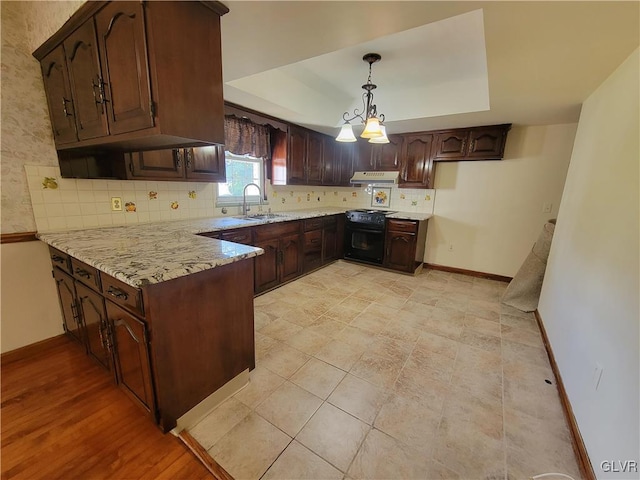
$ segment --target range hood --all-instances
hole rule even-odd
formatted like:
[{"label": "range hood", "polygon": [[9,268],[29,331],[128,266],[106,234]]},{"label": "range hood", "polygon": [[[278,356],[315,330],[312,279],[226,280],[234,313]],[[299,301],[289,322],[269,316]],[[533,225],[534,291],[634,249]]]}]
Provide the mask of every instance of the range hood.
[{"label": "range hood", "polygon": [[350,180],[350,184],[360,184],[383,185],[394,185],[398,183],[399,171],[363,171],[361,172],[354,172],[353,176]]}]

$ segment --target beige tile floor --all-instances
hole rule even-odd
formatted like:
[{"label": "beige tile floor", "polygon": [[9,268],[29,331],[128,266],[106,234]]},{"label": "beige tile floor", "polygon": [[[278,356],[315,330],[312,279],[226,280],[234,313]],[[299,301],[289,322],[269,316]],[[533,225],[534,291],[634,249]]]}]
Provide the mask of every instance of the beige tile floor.
[{"label": "beige tile floor", "polygon": [[580,476],[553,376],[534,316],[499,304],[505,283],[431,270],[413,277],[340,261],[255,299],[255,317],[257,368],[251,373],[250,384],[220,405],[189,432],[235,479],[518,479],[551,472],[565,473],[577,480]]}]

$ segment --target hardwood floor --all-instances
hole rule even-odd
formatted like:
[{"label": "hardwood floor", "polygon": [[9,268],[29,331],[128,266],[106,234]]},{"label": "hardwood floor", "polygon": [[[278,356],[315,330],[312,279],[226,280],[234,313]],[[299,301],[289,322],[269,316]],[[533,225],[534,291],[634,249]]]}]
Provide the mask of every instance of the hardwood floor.
[{"label": "hardwood floor", "polygon": [[61,337],[26,358],[13,357],[3,358],[1,369],[1,478],[53,478],[166,479],[211,479],[211,475],[192,453],[173,435],[162,433],[123,392],[112,383],[109,375],[95,363],[71,340]]}]

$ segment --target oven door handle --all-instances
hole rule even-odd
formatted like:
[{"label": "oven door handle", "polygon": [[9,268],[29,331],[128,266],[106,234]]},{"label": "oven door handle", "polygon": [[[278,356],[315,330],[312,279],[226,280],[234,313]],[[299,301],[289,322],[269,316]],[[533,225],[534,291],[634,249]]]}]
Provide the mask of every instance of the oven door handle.
[{"label": "oven door handle", "polygon": [[370,229],[359,227],[355,227],[352,225],[348,225],[347,228],[349,231],[354,232],[370,233],[375,234],[384,234],[384,230],[382,229]]}]

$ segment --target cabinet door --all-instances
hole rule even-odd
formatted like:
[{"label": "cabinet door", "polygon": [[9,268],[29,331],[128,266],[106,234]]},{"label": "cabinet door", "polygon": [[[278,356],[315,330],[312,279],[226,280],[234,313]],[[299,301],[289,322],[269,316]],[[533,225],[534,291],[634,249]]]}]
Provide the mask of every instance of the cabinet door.
[{"label": "cabinet door", "polygon": [[76,121],[78,136],[80,140],[102,137],[108,135],[107,117],[105,113],[104,94],[104,88],[99,60],[95,29],[93,19],[89,19],[63,42],[67,61],[72,92],[75,103]]},{"label": "cabinet door", "polygon": [[88,353],[94,357],[104,368],[111,371],[111,358],[107,316],[103,297],[82,284],[76,282],[76,287],[78,299],[84,323],[87,341]]},{"label": "cabinet door", "polygon": [[340,167],[338,153],[338,146],[340,142],[336,142],[332,137],[323,136],[323,156],[322,165],[323,169],[322,174],[322,185],[332,186],[339,184],[340,174]]},{"label": "cabinet door", "polygon": [[322,228],[317,230],[312,230],[304,233],[303,236],[304,240],[303,244],[304,260],[304,271],[308,272],[322,265],[323,241],[323,232]]},{"label": "cabinet door", "polygon": [[462,160],[466,155],[467,149],[467,144],[469,136],[469,130],[457,129],[459,130],[445,131],[439,132],[436,134],[433,160],[450,161]]},{"label": "cabinet door", "polygon": [[255,272],[254,281],[254,289],[255,293],[259,293],[275,286],[279,284],[279,243],[278,239],[273,239],[256,243],[256,246],[264,250],[264,254],[256,257],[254,261]]},{"label": "cabinet door", "polygon": [[65,56],[63,46],[60,45],[47,55],[41,62],[44,84],[48,105],[54,138],[56,145],[60,145],[70,143],[77,141],[75,122],[75,112],[71,92]]},{"label": "cabinet door", "polygon": [[292,125],[289,131],[289,145],[287,159],[287,182],[291,184],[305,184],[306,180],[306,163],[308,147],[308,137],[307,132]]},{"label": "cabinet door", "polygon": [[411,233],[392,231],[386,231],[384,267],[409,272],[413,272],[414,268],[416,248],[416,235]]},{"label": "cabinet door", "polygon": [[384,171],[395,171],[399,170],[399,166],[402,144],[402,136],[398,135],[388,135],[389,143],[385,144],[372,144],[373,162],[375,170]]},{"label": "cabinet door", "polygon": [[323,263],[332,261],[338,258],[339,246],[344,240],[338,236],[338,224],[336,216],[333,217],[328,217],[326,220],[323,235]]},{"label": "cabinet door", "polygon": [[335,177],[335,185],[342,186],[350,186],[350,180],[353,176],[357,145],[353,143],[346,143],[336,142],[335,149],[337,174]]},{"label": "cabinet door", "polygon": [[82,326],[82,322],[78,313],[76,301],[77,297],[73,278],[67,274],[54,267],[53,273],[58,293],[63,319],[63,324],[65,332],[71,337],[84,345],[84,336]]},{"label": "cabinet door", "polygon": [[306,184],[313,185],[318,185],[322,183],[322,179],[324,167],[324,144],[323,135],[314,133],[308,133],[307,153],[306,164]]},{"label": "cabinet door", "polygon": [[370,171],[375,170],[374,160],[374,144],[369,143],[367,140],[357,140],[356,147],[353,166],[353,171]]},{"label": "cabinet door", "polygon": [[109,2],[95,17],[103,76],[106,92],[106,107],[110,133],[115,134],[125,133],[152,127],[154,123],[152,112],[151,94],[145,33],[144,6],[142,2],[126,1]]},{"label": "cabinet door", "polygon": [[113,345],[117,376],[118,382],[128,395],[149,412],[155,412],[155,407],[149,356],[149,352],[146,325],[142,322],[108,300],[106,303],[108,319],[112,334]]},{"label": "cabinet door", "polygon": [[294,235],[290,235],[280,239],[280,281],[285,282],[299,276],[302,272],[303,263],[302,260],[302,243],[300,239],[300,235],[296,234]]},{"label": "cabinet door", "polygon": [[127,154],[129,167],[127,173],[128,179],[154,179],[158,180],[167,179],[180,179],[184,178],[184,151],[180,149],[172,150],[154,150]]},{"label": "cabinet door", "polygon": [[428,134],[423,135],[406,135],[404,138],[400,166],[400,186],[412,188],[433,188],[432,181],[433,162],[431,158],[431,151],[433,136]]},{"label": "cabinet door", "polygon": [[224,147],[220,145],[190,148],[184,150],[186,177],[190,179],[199,180],[210,182],[226,182],[226,168]]},{"label": "cabinet door", "polygon": [[504,152],[504,148],[506,141],[506,135],[509,128],[501,127],[495,127],[493,128],[475,128],[471,130],[469,140],[469,147],[467,155],[470,158],[489,159],[502,159]]}]

